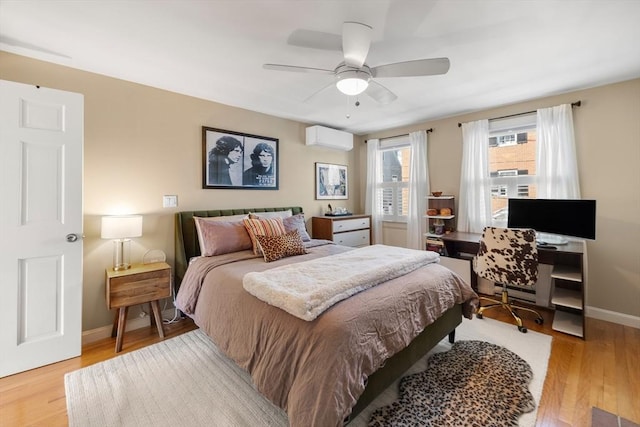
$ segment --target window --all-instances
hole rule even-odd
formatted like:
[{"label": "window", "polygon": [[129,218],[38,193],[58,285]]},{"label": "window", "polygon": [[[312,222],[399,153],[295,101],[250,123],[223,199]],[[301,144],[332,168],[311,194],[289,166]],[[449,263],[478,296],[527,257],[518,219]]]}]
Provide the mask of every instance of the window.
[{"label": "window", "polygon": [[379,193],[381,204],[378,210],[382,213],[382,221],[406,222],[408,217],[409,185],[411,150],[409,143],[408,136],[387,139],[380,142],[380,148],[378,153],[382,167],[382,175],[376,189]]},{"label": "window", "polygon": [[489,121],[489,178],[491,189],[491,200],[492,226],[507,226],[507,208],[508,198],[536,198],[536,192],[536,114],[531,114],[507,119]]},{"label": "window", "polygon": [[[473,121],[463,125],[463,153],[461,173],[461,195],[457,226],[459,230],[478,233],[487,225],[506,226],[508,215],[508,198],[580,198],[579,184],[575,154],[575,144],[570,104],[563,105],[498,119]],[[538,152],[546,154],[538,159]]]}]

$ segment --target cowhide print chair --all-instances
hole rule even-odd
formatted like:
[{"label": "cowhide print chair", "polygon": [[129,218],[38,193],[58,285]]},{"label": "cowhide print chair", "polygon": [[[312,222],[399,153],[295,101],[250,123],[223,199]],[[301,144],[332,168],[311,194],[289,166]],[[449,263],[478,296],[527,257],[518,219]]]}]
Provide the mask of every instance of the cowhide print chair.
[{"label": "cowhide print chair", "polygon": [[537,324],[543,324],[543,317],[533,309],[514,305],[510,301],[506,285],[524,286],[535,286],[538,274],[538,255],[535,231],[531,229],[515,229],[491,227],[485,227],[482,236],[478,253],[473,262],[474,271],[479,276],[503,286],[501,300],[483,297],[480,298],[491,303],[483,306],[478,309],[476,317],[482,319],[484,311],[497,307],[501,307],[509,311],[516,321],[519,331],[526,333],[528,329],[523,326],[522,320],[517,313],[518,309],[532,312],[537,316],[535,320]]}]

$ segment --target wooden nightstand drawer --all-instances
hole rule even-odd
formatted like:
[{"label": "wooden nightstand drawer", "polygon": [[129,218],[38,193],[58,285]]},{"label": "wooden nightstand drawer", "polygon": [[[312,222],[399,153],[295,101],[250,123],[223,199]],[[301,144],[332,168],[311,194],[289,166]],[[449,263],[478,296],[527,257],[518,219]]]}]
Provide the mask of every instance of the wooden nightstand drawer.
[{"label": "wooden nightstand drawer", "polygon": [[165,298],[170,296],[170,270],[159,271],[137,274],[134,276],[114,278],[110,282],[111,290],[110,295],[109,308],[117,308],[123,306],[129,306],[148,302],[154,300]]},{"label": "wooden nightstand drawer", "polygon": [[170,297],[171,293],[170,286],[170,278],[171,274],[170,267],[166,264],[160,263],[135,266],[130,269],[118,272],[111,270],[107,271],[107,304],[110,309],[145,303],[155,300]]}]

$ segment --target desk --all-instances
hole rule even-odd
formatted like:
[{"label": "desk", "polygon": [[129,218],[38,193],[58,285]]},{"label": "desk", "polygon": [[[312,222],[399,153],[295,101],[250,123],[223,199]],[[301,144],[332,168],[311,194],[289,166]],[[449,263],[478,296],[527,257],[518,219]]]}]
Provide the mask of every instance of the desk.
[{"label": "desk", "polygon": [[[570,241],[565,245],[559,245],[554,249],[538,248],[539,263],[553,265],[552,274],[551,303],[556,311],[554,316],[553,329],[584,338],[584,297],[586,284],[584,272],[586,268],[584,264],[586,249],[583,241]],[[471,260],[478,251],[481,234],[477,233],[457,232],[452,232],[441,237],[446,249],[446,256],[461,259]],[[474,290],[478,290],[477,277],[471,265],[471,285]]]}]

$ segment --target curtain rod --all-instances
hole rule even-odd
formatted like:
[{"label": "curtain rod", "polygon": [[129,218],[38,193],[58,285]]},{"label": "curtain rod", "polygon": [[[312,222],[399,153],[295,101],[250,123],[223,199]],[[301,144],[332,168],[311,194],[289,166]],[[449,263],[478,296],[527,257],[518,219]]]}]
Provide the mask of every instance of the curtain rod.
[{"label": "curtain rod", "polygon": [[[400,137],[404,136],[408,136],[410,134],[406,133],[408,134],[403,134],[387,137],[381,139],[388,139]],[[434,129],[432,128],[430,128],[425,130],[426,133],[430,133],[433,132]],[[363,141],[366,143],[369,141],[367,140]]]},{"label": "curtain rod", "polygon": [[[492,118],[488,120],[495,120],[513,117],[534,113],[538,110],[532,110],[534,111],[530,111],[519,113],[508,115]],[[572,107],[579,107],[581,106],[581,102],[580,100],[572,103],[571,104]],[[462,127],[462,123],[458,123],[458,127]]]}]

